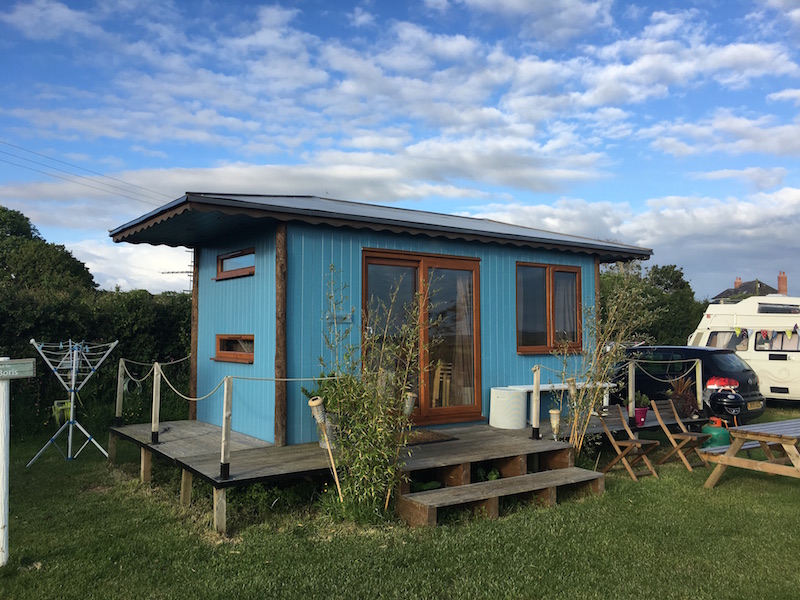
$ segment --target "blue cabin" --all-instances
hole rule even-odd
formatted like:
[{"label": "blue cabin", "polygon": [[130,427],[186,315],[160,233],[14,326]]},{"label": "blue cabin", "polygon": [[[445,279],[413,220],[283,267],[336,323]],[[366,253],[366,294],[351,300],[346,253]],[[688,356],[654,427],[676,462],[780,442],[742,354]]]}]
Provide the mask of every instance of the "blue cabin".
[{"label": "blue cabin", "polygon": [[[531,369],[536,363],[557,371],[562,367],[551,353],[563,339],[579,353],[585,338],[584,309],[596,305],[600,263],[646,259],[653,253],[649,249],[555,233],[486,220],[315,197],[190,193],[109,233],[115,242],[158,244],[194,249],[192,358],[197,396],[207,395],[226,376],[234,376],[232,426],[234,430],[279,445],[316,441],[316,427],[301,388],[314,388],[310,379],[321,375],[320,359],[328,352],[324,337],[332,320],[351,329],[351,336],[360,337],[362,309],[368,297],[384,298],[395,285],[406,296],[425,286],[434,294],[435,315],[422,315],[423,320],[441,315],[439,342],[421,366],[428,379],[421,387],[413,418],[418,426],[484,421],[489,417],[491,388],[531,383]],[[219,426],[222,422],[222,392],[198,403],[196,418]],[[345,291],[343,305],[331,310],[330,286]]]}]

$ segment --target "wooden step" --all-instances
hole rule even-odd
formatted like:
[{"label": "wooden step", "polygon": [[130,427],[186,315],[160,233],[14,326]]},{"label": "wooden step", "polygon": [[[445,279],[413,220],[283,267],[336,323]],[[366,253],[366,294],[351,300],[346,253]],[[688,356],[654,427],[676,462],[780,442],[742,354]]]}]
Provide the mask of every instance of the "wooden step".
[{"label": "wooden step", "polygon": [[398,497],[398,513],[411,527],[424,526],[435,526],[437,522],[437,512],[439,508],[450,506],[460,506],[483,507],[490,518],[497,518],[499,513],[499,497],[531,495],[547,506],[552,506],[556,501],[556,491],[558,487],[577,485],[585,486],[599,496],[604,490],[604,474],[575,467],[566,468],[527,474],[490,481],[480,482],[406,494]]}]

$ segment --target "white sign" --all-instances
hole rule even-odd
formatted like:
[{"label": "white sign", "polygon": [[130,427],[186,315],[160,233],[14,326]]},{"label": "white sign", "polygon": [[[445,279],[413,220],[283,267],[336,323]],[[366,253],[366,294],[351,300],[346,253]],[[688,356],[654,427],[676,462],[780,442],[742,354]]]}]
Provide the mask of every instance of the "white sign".
[{"label": "white sign", "polygon": [[5,360],[0,363],[0,380],[27,378],[35,376],[35,359],[25,359]]}]

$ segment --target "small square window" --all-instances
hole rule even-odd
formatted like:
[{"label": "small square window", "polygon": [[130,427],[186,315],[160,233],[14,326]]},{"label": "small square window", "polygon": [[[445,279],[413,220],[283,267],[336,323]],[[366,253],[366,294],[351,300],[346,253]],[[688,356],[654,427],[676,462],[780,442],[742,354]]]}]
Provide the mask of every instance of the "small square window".
[{"label": "small square window", "polygon": [[254,361],[254,335],[218,335],[216,337],[216,353],[212,360],[224,362],[232,362],[252,364]]},{"label": "small square window", "polygon": [[249,248],[217,256],[217,280],[255,275],[255,248]]}]

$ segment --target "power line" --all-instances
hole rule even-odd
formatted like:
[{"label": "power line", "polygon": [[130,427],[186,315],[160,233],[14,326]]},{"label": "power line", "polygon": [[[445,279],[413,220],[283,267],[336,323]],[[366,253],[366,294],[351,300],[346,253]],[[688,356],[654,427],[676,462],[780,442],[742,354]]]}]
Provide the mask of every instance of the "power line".
[{"label": "power line", "polygon": [[[64,173],[73,177],[83,179],[97,183],[97,184],[107,186],[107,187],[125,192],[130,192],[131,190],[122,187],[109,184],[105,183],[101,181],[96,181],[95,179],[81,175],[40,162],[20,156],[1,150],[0,149],[0,153],[10,156],[17,159],[22,160],[56,171]],[[22,165],[15,165],[24,168],[27,168]],[[108,178],[116,181],[118,180],[112,178]],[[15,164],[8,161],[5,161],[11,164]],[[75,181],[76,184],[81,182]],[[46,173],[44,173],[50,175],[52,174]],[[135,187],[140,187],[138,186],[132,186]]]},{"label": "power line", "polygon": [[[106,189],[94,186],[72,179],[37,169],[0,158],[0,162],[2,162],[25,169],[59,179],[72,183],[107,193],[111,193]],[[117,194],[123,197],[139,202],[142,202],[156,206],[161,206],[161,204],[153,200],[145,199],[140,197],[136,197],[125,194]]]},{"label": "power line", "polygon": [[[125,185],[143,190],[169,199],[174,199],[170,195],[160,192],[115,178],[111,177],[95,171],[55,158],[46,155],[11,143],[0,139],[0,143],[47,159],[56,162],[60,163],[73,168],[79,169],[88,173],[114,181]],[[13,155],[11,155],[24,160],[31,160]],[[47,167],[51,169],[56,167]],[[73,174],[73,175],[81,177],[79,175]]]}]

